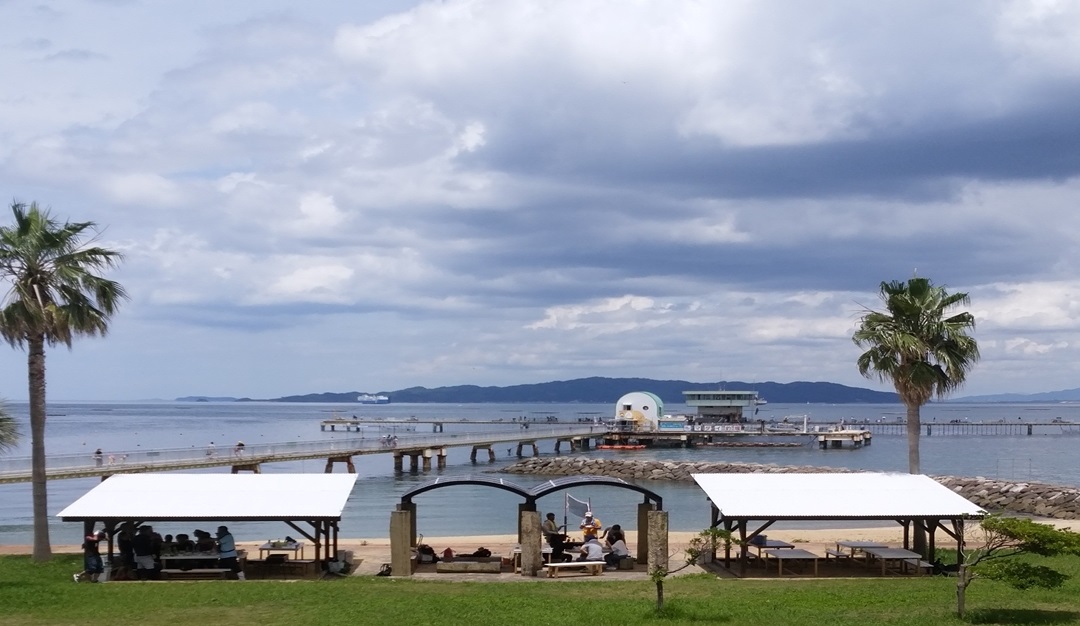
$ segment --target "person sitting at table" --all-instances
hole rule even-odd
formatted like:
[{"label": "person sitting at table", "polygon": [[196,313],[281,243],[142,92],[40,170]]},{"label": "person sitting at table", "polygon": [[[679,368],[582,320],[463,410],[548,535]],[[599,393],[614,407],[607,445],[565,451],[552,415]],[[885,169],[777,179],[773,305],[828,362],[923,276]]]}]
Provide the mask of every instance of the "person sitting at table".
[{"label": "person sitting at table", "polygon": [[197,529],[193,533],[195,537],[195,550],[201,552],[210,552],[214,550],[216,545],[214,540],[209,532]]},{"label": "person sitting at table", "polygon": [[581,555],[575,560],[580,561],[604,561],[603,548],[595,536],[587,539],[580,549]]},{"label": "person sitting at table", "polygon": [[[617,569],[620,561],[630,556],[625,541],[620,535],[615,541],[609,543],[610,552],[603,556],[608,568]],[[610,540],[610,532],[609,539]]]},{"label": "person sitting at table", "polygon": [[565,554],[566,543],[567,537],[564,532],[565,527],[556,525],[555,514],[548,512],[546,518],[542,525],[542,530],[548,544],[552,549],[550,558],[550,562],[561,562],[570,561],[573,559],[572,555]]},{"label": "person sitting at table", "polygon": [[583,540],[587,542],[591,538],[597,538],[602,528],[602,525],[599,519],[594,517],[591,511],[587,511],[585,517],[582,521],[580,527],[583,536]]},{"label": "person sitting at table", "polygon": [[166,534],[163,539],[160,546],[160,554],[174,554],[176,551],[176,542],[175,542],[172,534]]},{"label": "person sitting at table", "polygon": [[189,553],[195,551],[195,544],[187,534],[182,533],[177,535],[176,534],[174,547],[176,552],[185,553]]},{"label": "person sitting at table", "polygon": [[619,540],[625,541],[625,536],[619,524],[615,524],[604,531],[603,536],[608,547],[610,548],[613,543]]}]

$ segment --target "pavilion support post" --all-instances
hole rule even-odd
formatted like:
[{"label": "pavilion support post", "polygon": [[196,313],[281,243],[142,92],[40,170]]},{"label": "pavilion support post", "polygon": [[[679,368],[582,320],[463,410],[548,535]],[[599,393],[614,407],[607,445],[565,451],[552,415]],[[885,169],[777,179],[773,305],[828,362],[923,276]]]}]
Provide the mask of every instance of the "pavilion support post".
[{"label": "pavilion support post", "polygon": [[519,538],[521,549],[521,576],[535,576],[542,567],[541,531],[540,513],[535,510],[535,503],[519,504]]},{"label": "pavilion support post", "polygon": [[742,520],[738,522],[737,526],[739,533],[739,542],[740,546],[739,550],[740,576],[745,576],[748,557],[748,549],[746,533],[747,520]]},{"label": "pavilion support post", "polygon": [[936,519],[932,525],[926,522],[928,520],[922,520],[921,523],[924,529],[926,529],[928,538],[926,560],[932,562],[935,560],[935,552],[936,548],[935,543],[935,536],[938,524]]},{"label": "pavilion support post", "polygon": [[413,536],[411,531],[413,512],[406,509],[404,510],[396,510],[391,512],[389,533],[391,545],[391,575],[396,576],[412,576],[412,546]]},{"label": "pavilion support post", "polygon": [[524,527],[522,523],[523,514],[527,512],[536,512],[537,509],[535,501],[531,502],[526,502],[518,505],[519,516],[518,533],[518,543],[522,545],[525,543],[524,536]]},{"label": "pavilion support post", "polygon": [[649,519],[649,514],[656,510],[656,504],[649,501],[638,504],[637,519],[637,556],[639,563],[649,563],[649,534],[648,529]]},{"label": "pavilion support post", "polygon": [[647,512],[647,519],[646,534],[648,538],[648,571],[650,575],[660,570],[667,571],[669,566],[668,541],[668,531],[669,523],[667,511],[660,511],[652,510]]}]

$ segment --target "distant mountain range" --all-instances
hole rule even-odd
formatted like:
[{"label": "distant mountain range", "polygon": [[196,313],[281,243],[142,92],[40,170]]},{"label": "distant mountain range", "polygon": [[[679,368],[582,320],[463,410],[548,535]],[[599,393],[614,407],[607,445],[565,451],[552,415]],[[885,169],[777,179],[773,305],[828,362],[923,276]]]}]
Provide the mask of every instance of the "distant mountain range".
[{"label": "distant mountain range", "polygon": [[[288,396],[262,400],[281,402],[355,403],[361,393],[375,393],[389,396],[394,403],[614,403],[624,394],[636,391],[647,391],[656,394],[667,404],[682,404],[682,391],[720,389],[739,391],[758,391],[761,398],[771,403],[900,403],[897,394],[847,386],[828,382],[804,382],[782,383],[770,382],[750,383],[739,381],[697,382],[635,378],[614,378],[592,377],[580,379],[503,387],[467,385],[435,388],[413,387],[393,391],[363,392],[355,391],[340,393],[328,392]],[[176,399],[182,402],[215,401],[256,401],[250,398],[233,398],[189,396]]]},{"label": "distant mountain range", "polygon": [[1017,403],[1064,402],[1080,402],[1080,388],[1029,394],[1010,393],[962,397],[949,400],[953,402],[984,403]]}]

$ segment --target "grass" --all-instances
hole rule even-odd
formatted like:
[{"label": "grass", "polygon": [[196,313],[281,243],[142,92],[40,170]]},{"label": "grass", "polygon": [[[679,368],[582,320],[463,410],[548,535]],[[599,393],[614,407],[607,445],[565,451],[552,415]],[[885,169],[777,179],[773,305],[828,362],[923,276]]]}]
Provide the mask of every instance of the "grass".
[{"label": "grass", "polygon": [[[651,582],[543,581],[517,583],[449,582],[357,577],[321,581],[175,582],[152,583],[74,584],[70,575],[81,568],[81,556],[61,555],[45,565],[33,565],[27,557],[0,557],[0,625],[84,625],[90,623],[141,626],[185,624],[395,624],[545,625],[722,624],[749,626],[777,624],[859,626],[870,624],[920,625],[965,623],[955,618],[955,579],[936,577],[875,579],[721,580],[705,575],[671,578],[665,583],[666,609],[660,616],[655,611],[655,587]],[[1080,624],[1080,558],[1062,557],[1041,561],[1073,576],[1062,589],[1018,591],[991,581],[975,581],[968,591],[969,624]]]}]

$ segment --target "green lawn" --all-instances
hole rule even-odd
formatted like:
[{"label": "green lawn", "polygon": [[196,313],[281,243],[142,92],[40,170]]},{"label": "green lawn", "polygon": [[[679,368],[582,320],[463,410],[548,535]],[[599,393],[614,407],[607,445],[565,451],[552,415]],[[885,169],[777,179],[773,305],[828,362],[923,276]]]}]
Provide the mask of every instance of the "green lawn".
[{"label": "green lawn", "polygon": [[[56,625],[259,624],[388,624],[412,626],[425,624],[528,625],[567,624],[575,626],[650,624],[814,625],[929,624],[962,623],[954,617],[955,579],[937,577],[872,579],[722,580],[702,575],[669,579],[665,586],[667,606],[663,616],[655,613],[655,587],[651,582],[551,581],[458,583],[358,577],[318,581],[288,582],[277,581],[78,584],[71,582],[71,574],[81,568],[81,557],[62,554],[46,565],[33,565],[27,557],[0,557],[0,626],[19,624]],[[1080,558],[1062,557],[1043,561],[1074,576],[1063,589],[1018,591],[991,581],[976,581],[968,592],[969,622],[987,624],[1080,624]]]}]

